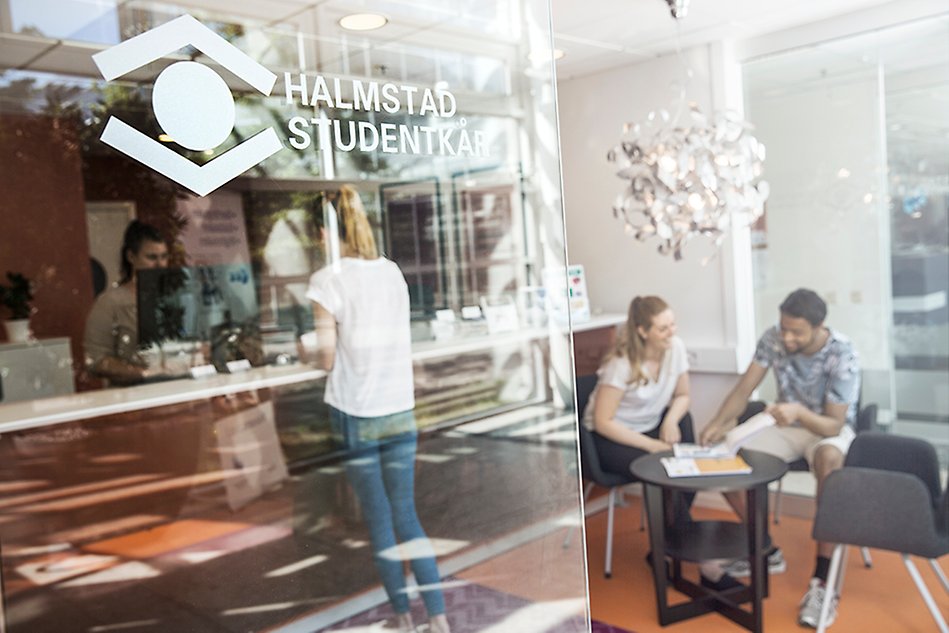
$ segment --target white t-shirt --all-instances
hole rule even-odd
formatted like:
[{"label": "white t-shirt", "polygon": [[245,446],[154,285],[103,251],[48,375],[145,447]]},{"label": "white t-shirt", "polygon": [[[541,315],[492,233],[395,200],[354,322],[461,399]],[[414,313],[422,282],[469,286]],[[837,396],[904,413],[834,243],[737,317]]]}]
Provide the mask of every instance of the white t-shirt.
[{"label": "white t-shirt", "polygon": [[679,377],[689,369],[686,347],[680,338],[673,336],[671,345],[664,355],[659,371],[658,380],[636,385],[629,382],[632,375],[632,369],[626,357],[612,357],[597,371],[598,381],[584,413],[584,425],[593,430],[593,417],[596,395],[602,385],[607,385],[618,388],[624,391],[614,418],[632,430],[642,433],[650,431],[660,424],[662,411],[669,405]]},{"label": "white t-shirt", "polygon": [[342,258],[338,267],[328,266],[311,275],[306,297],[324,307],[337,321],[337,341],[334,364],[328,378],[324,398],[326,403],[348,414],[361,417],[377,417],[414,409],[414,391],[411,346],[409,297],[407,285],[398,265],[384,258],[370,259]]}]

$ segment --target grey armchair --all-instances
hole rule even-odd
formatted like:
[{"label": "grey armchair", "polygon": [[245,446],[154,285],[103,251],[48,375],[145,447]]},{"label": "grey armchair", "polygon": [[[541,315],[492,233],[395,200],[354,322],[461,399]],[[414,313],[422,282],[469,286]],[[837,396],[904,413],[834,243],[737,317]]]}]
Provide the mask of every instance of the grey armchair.
[{"label": "grey armchair", "polygon": [[[938,480],[938,462],[935,451],[929,443],[918,439],[879,433],[863,433],[856,438],[851,448],[856,457],[848,460],[844,468],[831,474],[825,481],[813,528],[814,540],[836,543],[827,582],[828,590],[840,595],[843,577],[842,559],[847,545],[876,548],[899,552],[908,571],[941,632],[949,633],[946,623],[910,556],[915,555],[928,560],[944,589],[949,593],[949,582],[936,560],[949,552],[949,492],[940,492]],[[827,599],[818,624],[818,633],[824,632],[831,599]],[[851,465],[858,460],[861,466]]]}]

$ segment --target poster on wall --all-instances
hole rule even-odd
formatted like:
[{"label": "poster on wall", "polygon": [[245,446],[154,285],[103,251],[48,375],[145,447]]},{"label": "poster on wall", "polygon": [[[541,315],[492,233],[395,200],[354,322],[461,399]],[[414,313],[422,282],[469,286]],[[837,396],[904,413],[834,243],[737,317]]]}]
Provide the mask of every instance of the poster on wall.
[{"label": "poster on wall", "polygon": [[235,192],[219,191],[203,197],[193,196],[179,200],[177,206],[178,213],[187,220],[187,224],[181,235],[181,240],[188,256],[188,263],[195,266],[218,265],[249,263],[249,251],[241,196]]},{"label": "poster on wall", "polygon": [[584,269],[583,265],[569,265],[566,270],[567,274],[564,279],[563,268],[545,269],[545,284],[548,290],[547,295],[550,299],[550,313],[555,322],[561,325],[568,325],[568,319],[574,324],[587,322],[591,319],[591,314]]},{"label": "poster on wall", "polygon": [[590,305],[587,290],[584,267],[581,265],[570,265],[567,270],[568,286],[568,293],[571,318],[574,323],[582,323],[590,320]]}]

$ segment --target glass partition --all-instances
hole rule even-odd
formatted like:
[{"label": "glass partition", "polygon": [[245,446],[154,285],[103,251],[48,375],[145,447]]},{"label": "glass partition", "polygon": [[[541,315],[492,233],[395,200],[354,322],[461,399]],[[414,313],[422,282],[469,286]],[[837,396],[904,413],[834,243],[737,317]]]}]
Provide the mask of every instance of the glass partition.
[{"label": "glass partition", "polygon": [[781,299],[800,285],[813,288],[828,302],[828,325],[850,337],[861,356],[863,405],[878,404],[880,428],[925,438],[936,446],[944,463],[949,459],[949,325],[946,299],[949,294],[949,225],[946,218],[949,205],[949,124],[944,111],[949,92],[949,18],[941,16],[751,61],[744,68],[746,110],[768,152],[768,178],[773,188],[765,220],[755,227],[755,291],[759,333],[776,322]]},{"label": "glass partition", "polygon": [[[537,0],[291,3],[273,0],[228,9],[227,3],[65,0],[0,0],[0,180],[6,193],[0,220],[0,317],[10,320],[0,349],[0,630],[12,633],[75,630],[260,631],[407,630],[410,616],[422,630],[584,631],[588,626],[583,546],[563,547],[565,532],[580,529],[580,492],[564,292],[566,276],[552,65],[530,52],[551,50],[548,4]],[[347,30],[345,17],[370,11],[385,17],[376,30]]]}]

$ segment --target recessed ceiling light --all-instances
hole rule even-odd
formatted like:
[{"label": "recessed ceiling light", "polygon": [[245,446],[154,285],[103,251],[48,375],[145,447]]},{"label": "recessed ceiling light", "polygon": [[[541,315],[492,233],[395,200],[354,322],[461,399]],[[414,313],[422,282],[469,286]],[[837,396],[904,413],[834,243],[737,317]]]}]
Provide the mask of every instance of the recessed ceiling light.
[{"label": "recessed ceiling light", "polygon": [[175,142],[173,138],[167,134],[162,133],[158,136],[158,140],[165,143],[170,143]]},{"label": "recessed ceiling light", "polygon": [[356,31],[367,31],[377,29],[384,26],[388,23],[388,19],[384,15],[373,13],[358,13],[344,16],[337,22],[341,27],[347,30]]},{"label": "recessed ceiling light", "polygon": [[528,56],[528,59],[532,62],[543,62],[550,61],[552,55],[554,61],[562,59],[565,55],[565,51],[556,48],[551,51],[547,50],[532,51]]}]

